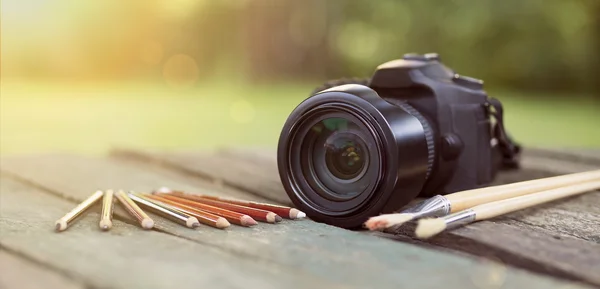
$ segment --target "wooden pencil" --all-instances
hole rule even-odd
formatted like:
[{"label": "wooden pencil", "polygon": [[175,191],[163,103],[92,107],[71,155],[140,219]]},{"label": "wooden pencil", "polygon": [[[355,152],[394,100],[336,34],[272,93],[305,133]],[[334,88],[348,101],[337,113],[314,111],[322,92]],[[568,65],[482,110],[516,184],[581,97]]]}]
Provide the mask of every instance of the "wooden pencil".
[{"label": "wooden pencil", "polygon": [[415,233],[417,237],[423,239],[431,237],[447,229],[451,229],[477,221],[488,219],[540,204],[600,189],[600,180],[596,180],[562,187],[498,201],[482,204],[463,211],[439,218],[432,218],[419,220]]},{"label": "wooden pencil", "polygon": [[154,221],[134,202],[127,195],[124,191],[120,190],[114,195],[117,199],[130,215],[134,217],[138,221],[142,228],[147,229],[152,229],[154,225]]},{"label": "wooden pencil", "polygon": [[104,194],[102,202],[102,207],[101,218],[99,224],[100,229],[104,231],[110,230],[112,227],[112,218],[114,206],[114,194],[113,190],[107,190]]},{"label": "wooden pencil", "polygon": [[171,206],[189,215],[196,217],[200,223],[221,229],[229,227],[230,225],[229,221],[225,218],[218,215],[207,212],[188,205],[177,202],[160,196],[154,195],[143,195],[146,197],[160,202]]},{"label": "wooden pencil", "polygon": [[[257,202],[241,200],[210,195],[200,194],[187,194],[181,191],[170,191],[169,193],[175,196],[185,197],[187,195],[195,196],[211,200],[248,207],[270,211],[282,217],[290,219],[295,219],[307,217],[305,213],[297,209],[285,206],[276,205]],[[162,192],[167,192],[163,190]]]},{"label": "wooden pencil", "polygon": [[192,228],[199,226],[200,224],[196,217],[186,214],[166,204],[161,203],[157,201],[146,198],[140,195],[136,194],[130,192],[128,195],[132,200],[139,204],[140,204],[158,214],[175,222],[187,227]]},{"label": "wooden pencil", "polygon": [[279,222],[282,220],[281,217],[273,212],[265,210],[248,207],[232,204],[222,202],[213,200],[206,199],[192,195],[187,194],[184,196],[177,196],[169,194],[161,193],[156,195],[188,205],[193,205],[196,203],[201,203],[248,215],[258,221],[273,223]]},{"label": "wooden pencil", "polygon": [[72,223],[75,220],[102,198],[104,194],[103,191],[96,191],[95,193],[79,204],[73,209],[65,215],[56,221],[55,226],[56,231],[60,232],[66,230]]}]

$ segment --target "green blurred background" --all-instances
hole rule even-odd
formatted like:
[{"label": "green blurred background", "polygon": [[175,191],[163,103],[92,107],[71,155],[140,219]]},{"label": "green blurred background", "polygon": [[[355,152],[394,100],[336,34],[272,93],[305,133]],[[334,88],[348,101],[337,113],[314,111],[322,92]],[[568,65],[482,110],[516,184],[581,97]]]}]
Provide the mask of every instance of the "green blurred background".
[{"label": "green blurred background", "polygon": [[349,76],[366,77],[382,62],[397,58],[408,52],[438,52],[445,63],[462,74],[484,79],[487,92],[505,102],[508,127],[516,139],[529,146],[560,147],[600,147],[600,1],[595,0],[415,1],[382,0],[374,1],[190,0],[92,1],[2,0],[1,5],[1,39],[0,154],[21,154],[54,151],[64,151],[94,154],[105,153],[110,147],[208,149],[226,145],[275,147],[281,127],[290,111],[316,87],[328,79]]}]

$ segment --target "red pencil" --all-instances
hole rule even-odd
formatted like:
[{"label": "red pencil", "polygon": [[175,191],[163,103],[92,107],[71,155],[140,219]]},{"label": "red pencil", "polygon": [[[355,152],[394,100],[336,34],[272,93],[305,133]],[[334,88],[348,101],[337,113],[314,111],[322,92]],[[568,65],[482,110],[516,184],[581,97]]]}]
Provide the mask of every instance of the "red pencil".
[{"label": "red pencil", "polygon": [[220,216],[226,219],[230,222],[238,225],[245,226],[252,226],[257,224],[257,222],[249,216],[247,215],[217,207],[199,203],[192,205],[182,203],[175,200],[170,199],[165,196],[160,195],[146,195],[147,197],[158,200],[176,207],[186,209],[203,212],[207,212],[215,215]]},{"label": "red pencil", "polygon": [[192,195],[186,194],[178,194],[175,192],[172,194],[166,194],[162,193],[158,195],[167,199],[191,206],[197,205],[197,203],[200,203],[209,205],[240,213],[246,214],[258,221],[261,221],[271,223],[279,222],[283,219],[281,217],[273,212],[265,210],[248,207],[212,200],[206,199]]},{"label": "red pencil", "polygon": [[153,200],[161,202],[167,205],[171,206],[185,214],[192,216],[197,218],[200,223],[211,226],[216,228],[223,229],[230,226],[230,224],[225,218],[193,208],[193,207],[186,206],[159,196],[153,195],[143,195],[143,196]]},{"label": "red pencil", "polygon": [[162,188],[158,191],[161,193],[169,193],[173,195],[178,196],[185,198],[189,198],[186,196],[197,197],[232,204],[264,210],[273,212],[285,218],[292,219],[296,219],[306,217],[305,213],[301,211],[291,207],[269,204],[257,202],[241,200],[235,199],[209,195],[201,194],[187,194],[181,191],[174,191],[167,188]]}]

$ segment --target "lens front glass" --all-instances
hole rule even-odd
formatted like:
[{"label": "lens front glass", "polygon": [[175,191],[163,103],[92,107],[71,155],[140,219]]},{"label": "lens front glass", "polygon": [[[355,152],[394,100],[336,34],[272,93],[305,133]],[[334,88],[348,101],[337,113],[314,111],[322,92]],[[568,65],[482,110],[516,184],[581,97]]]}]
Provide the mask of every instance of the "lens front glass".
[{"label": "lens front glass", "polygon": [[366,151],[364,142],[361,138],[359,133],[358,127],[353,123],[341,118],[330,118],[321,122],[326,126],[332,127],[331,133],[327,138],[324,144],[325,154],[325,160],[328,170],[337,178],[341,180],[351,180],[361,176],[364,171],[365,165],[368,161],[368,156]]},{"label": "lens front glass", "polygon": [[370,167],[372,172],[377,170],[373,167],[379,163],[372,163],[372,155],[376,152],[375,143],[373,137],[366,127],[356,118],[349,115],[339,114],[335,116],[327,115],[313,121],[304,138],[302,146],[302,156],[303,164],[302,169],[306,179],[312,184],[313,189],[323,197],[338,201],[352,199],[365,191],[374,180],[366,177]]}]

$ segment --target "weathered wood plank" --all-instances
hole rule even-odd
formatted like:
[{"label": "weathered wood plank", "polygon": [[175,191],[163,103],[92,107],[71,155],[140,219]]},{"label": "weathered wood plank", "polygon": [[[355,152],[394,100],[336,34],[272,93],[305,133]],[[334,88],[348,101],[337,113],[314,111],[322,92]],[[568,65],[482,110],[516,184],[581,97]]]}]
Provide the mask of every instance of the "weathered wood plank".
[{"label": "weathered wood plank", "polygon": [[220,157],[208,152],[198,152],[166,153],[128,150],[126,149],[116,149],[110,154],[122,158],[139,159],[143,161],[161,165],[193,176],[220,181],[225,185],[243,190],[281,204],[290,204],[289,200],[285,194],[275,167],[266,165],[262,161],[256,162],[251,161],[251,157],[242,160],[234,158],[226,158]]},{"label": "weathered wood plank", "polygon": [[[201,233],[157,220],[160,230],[209,247],[236,254],[254,262],[254,267],[263,267],[265,263],[277,266],[284,272],[293,272],[303,278],[326,284],[318,287],[329,287],[333,284],[355,288],[375,287],[380,288],[395,288],[401,283],[420,288],[437,288],[441,283],[450,288],[471,288],[473,284],[470,278],[475,271],[482,269],[498,268],[495,265],[449,254],[391,241],[304,220],[300,221],[288,221],[275,225],[261,224],[254,228],[231,227],[227,230],[203,228]],[[40,156],[33,158],[4,158],[0,164],[3,172],[21,178],[55,193],[76,200],[84,199],[92,189],[109,187],[145,190],[158,186],[157,181],[173,187],[188,189],[184,183],[152,171],[146,171],[147,163],[134,167],[126,162],[90,158]],[[503,284],[509,287],[524,286],[532,288],[544,288],[557,285],[555,280],[544,279],[515,269],[501,267],[504,275]],[[107,236],[77,226],[70,229],[68,233],[80,231],[84,236]],[[119,233],[129,235],[134,231],[145,233],[127,224],[127,230]],[[61,213],[55,212],[55,216],[43,218],[45,226],[51,227],[47,219],[54,220]],[[289,284],[285,287],[302,287],[296,284]],[[87,239],[81,243],[93,242]],[[190,190],[200,189],[195,187]]]},{"label": "weathered wood plank", "polygon": [[24,259],[5,250],[0,250],[0,288],[39,289],[85,289],[86,285],[63,275],[55,271],[37,264],[29,260]]},{"label": "weathered wood plank", "polygon": [[556,149],[534,148],[529,149],[525,148],[525,153],[530,156],[560,160],[577,163],[596,166],[600,166],[600,148],[596,149],[578,149],[574,148],[568,149]]},{"label": "weathered wood plank", "polygon": [[[301,288],[319,286],[336,286],[314,276],[308,277],[301,272],[297,272],[260,260],[254,260],[155,231],[146,231],[116,220],[111,230],[107,232],[100,231],[97,226],[99,218],[98,212],[91,212],[62,234],[54,232],[53,223],[56,218],[72,208],[75,204],[3,177],[0,183],[0,209],[2,213],[0,220],[0,243],[9,250],[25,255],[35,260],[80,279],[94,287],[111,288],[169,288],[177,281],[177,288],[239,288],[243,287],[272,288],[294,287]],[[204,232],[189,230],[197,235]]]},{"label": "weathered wood plank", "polygon": [[[595,241],[600,226],[592,226],[597,218],[597,210],[585,204],[591,199],[596,200],[600,198],[600,193],[596,192],[515,213],[491,222],[481,222],[476,226],[487,230],[474,230],[466,228],[449,232],[446,237],[430,242],[432,244],[477,255],[495,256],[512,265],[530,270],[573,279],[583,280],[600,286],[595,269],[588,264],[595,262],[600,263],[600,252],[596,244],[575,240],[571,237]],[[497,183],[505,183],[593,169],[591,166],[530,156],[523,157],[522,170],[502,172]],[[263,174],[256,177],[272,181],[276,164],[272,158],[264,158],[264,152],[253,153],[246,150],[224,149],[219,156],[210,156],[213,160],[223,155],[222,159],[234,159],[240,162],[246,162],[246,166],[256,165],[256,171],[263,170]],[[169,162],[171,166],[187,166],[189,170],[209,171],[210,166],[203,167],[206,163],[202,161],[202,154],[187,153],[177,153],[173,155],[136,152],[137,157]],[[512,237],[513,242],[504,242],[514,245],[509,247],[488,242],[489,236],[504,235]],[[235,167],[231,167],[229,182],[243,183],[245,178],[237,178]],[[519,245],[520,236],[531,236],[531,246]],[[585,256],[570,253],[573,245],[577,245],[576,250],[590,253]],[[274,188],[268,195],[283,194],[283,189]],[[545,247],[549,252],[531,251],[535,246]],[[493,222],[505,222],[502,231],[494,231],[499,228]],[[402,230],[394,233],[407,235],[406,231]],[[194,164],[190,165],[187,160],[194,159]],[[578,210],[578,214],[572,214],[573,209]],[[219,161],[212,161],[213,165]],[[568,255],[570,259],[563,258]]]}]

